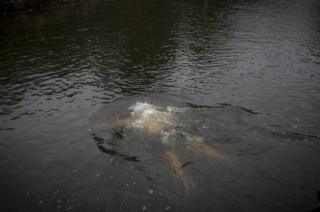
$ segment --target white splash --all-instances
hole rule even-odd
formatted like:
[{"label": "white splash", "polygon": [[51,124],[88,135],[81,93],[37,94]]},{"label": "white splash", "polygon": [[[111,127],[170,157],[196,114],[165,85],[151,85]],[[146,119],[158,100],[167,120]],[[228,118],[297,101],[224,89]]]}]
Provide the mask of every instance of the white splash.
[{"label": "white splash", "polygon": [[162,143],[167,144],[172,143],[176,138],[177,133],[179,133],[185,136],[187,142],[201,142],[203,141],[202,137],[193,136],[185,132],[177,132],[177,127],[179,126],[183,126],[183,122],[182,124],[180,119],[179,121],[178,115],[186,111],[186,108],[181,108],[170,106],[165,107],[161,107],[150,104],[146,102],[138,102],[128,108],[130,112],[131,110],[131,115],[130,119],[129,126],[136,129],[139,129],[152,134],[156,134],[160,135]]},{"label": "white splash", "polygon": [[175,108],[173,107],[168,107],[164,108],[158,107],[148,103],[137,102],[136,104],[128,108],[131,112],[131,116],[132,120],[131,125],[132,127],[142,129],[149,132],[150,133],[160,133],[167,130],[168,129],[174,127],[176,123],[176,118],[174,114],[175,112]]}]

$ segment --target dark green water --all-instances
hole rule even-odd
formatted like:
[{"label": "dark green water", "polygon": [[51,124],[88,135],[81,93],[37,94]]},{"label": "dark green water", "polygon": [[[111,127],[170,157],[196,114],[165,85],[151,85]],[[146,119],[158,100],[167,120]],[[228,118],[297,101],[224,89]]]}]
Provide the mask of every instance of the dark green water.
[{"label": "dark green water", "polygon": [[[320,2],[316,0],[301,1],[297,0],[229,0],[225,1],[195,0],[111,0],[63,7],[52,10],[12,15],[0,18],[0,179],[1,211],[243,211],[307,211],[319,207],[317,192],[320,188]],[[229,159],[232,163],[187,152],[181,147],[175,147],[179,160],[188,165],[183,168],[195,184],[189,197],[182,195],[183,186],[173,174],[164,158],[165,147],[158,143],[159,138],[146,135],[136,135],[126,128],[116,141],[118,151],[139,157],[140,161],[130,161],[119,155],[111,155],[97,148],[97,137],[107,142],[114,131],[100,126],[129,114],[128,107],[140,101],[155,105],[188,108],[182,120],[185,132],[203,137],[207,143]]]}]

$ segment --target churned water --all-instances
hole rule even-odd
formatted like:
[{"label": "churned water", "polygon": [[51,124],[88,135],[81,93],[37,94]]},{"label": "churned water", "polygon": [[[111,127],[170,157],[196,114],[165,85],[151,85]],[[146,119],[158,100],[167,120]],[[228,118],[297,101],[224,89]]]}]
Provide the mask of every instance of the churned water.
[{"label": "churned water", "polygon": [[320,2],[316,0],[301,1],[297,0],[220,0],[109,0],[62,7],[55,9],[0,17],[0,177],[1,211],[280,211],[308,211],[320,207],[317,197],[320,187],[320,21]]}]

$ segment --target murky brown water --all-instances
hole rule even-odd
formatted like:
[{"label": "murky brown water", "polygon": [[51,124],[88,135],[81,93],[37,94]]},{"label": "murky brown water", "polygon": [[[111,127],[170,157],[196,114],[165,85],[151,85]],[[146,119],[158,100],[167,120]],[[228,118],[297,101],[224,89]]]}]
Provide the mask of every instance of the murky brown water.
[{"label": "murky brown water", "polygon": [[[230,0],[226,1],[194,0],[137,0],[112,0],[62,7],[58,9],[0,17],[0,179],[1,211],[282,211],[308,211],[319,206],[316,195],[320,188],[320,112],[320,4],[317,0],[304,1],[292,0],[288,1]],[[168,106],[185,109],[176,115],[177,123],[166,128],[162,123],[152,132],[153,122],[143,129],[135,129],[130,125],[120,126],[113,125],[119,120],[130,117],[130,107],[138,102],[146,102],[155,106],[162,112]],[[187,141],[191,139],[201,138],[207,146],[193,146]],[[169,139],[173,145],[163,144],[163,139]]]}]

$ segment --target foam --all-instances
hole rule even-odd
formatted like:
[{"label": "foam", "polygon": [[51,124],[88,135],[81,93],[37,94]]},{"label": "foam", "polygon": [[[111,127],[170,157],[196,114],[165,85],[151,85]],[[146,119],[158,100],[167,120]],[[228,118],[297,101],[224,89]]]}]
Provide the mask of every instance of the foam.
[{"label": "foam", "polygon": [[146,102],[137,102],[128,108],[131,113],[130,122],[128,122],[129,127],[141,130],[148,133],[154,134],[158,134],[161,138],[161,142],[165,144],[173,143],[176,138],[177,133],[181,134],[186,138],[186,142],[195,143],[199,143],[203,142],[203,138],[199,136],[194,136],[188,133],[182,131],[177,132],[177,126],[183,126],[183,122],[182,124],[180,119],[179,121],[178,115],[186,111],[186,108],[180,108],[172,106],[162,107],[156,106]]},{"label": "foam", "polygon": [[171,106],[163,108],[162,107],[158,107],[148,103],[137,102],[137,103],[130,107],[128,108],[131,112],[131,116],[132,120],[131,125],[133,128],[142,129],[150,133],[157,134],[159,134],[168,130],[176,126],[175,107],[171,107]]}]

